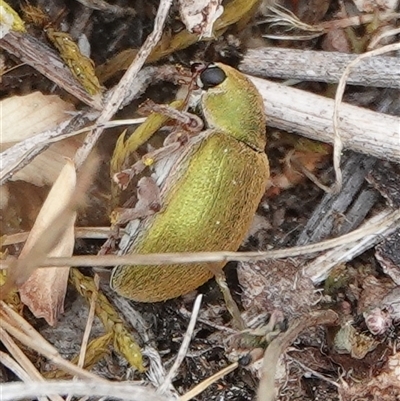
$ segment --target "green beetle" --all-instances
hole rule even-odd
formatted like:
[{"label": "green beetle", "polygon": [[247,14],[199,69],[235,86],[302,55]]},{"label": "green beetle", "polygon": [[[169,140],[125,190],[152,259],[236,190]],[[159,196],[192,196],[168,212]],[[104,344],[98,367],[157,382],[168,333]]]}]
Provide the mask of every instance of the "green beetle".
[{"label": "green beetle", "polygon": [[[266,138],[265,131],[266,123],[262,97],[248,78],[230,66],[216,63],[204,67],[198,74],[198,83],[202,90],[199,106],[205,122],[205,130],[190,138],[179,150],[164,160],[155,163],[153,175],[160,190],[161,207],[159,211],[142,219],[130,222],[127,227],[128,233],[120,244],[121,254],[134,253],[144,254],[153,253],[217,251],[236,251],[246,236],[269,177],[269,164],[265,152]],[[224,267],[225,262],[147,266],[116,266],[112,272],[111,287],[120,295],[139,302],[155,302],[174,298],[194,290],[212,277],[214,272]]]}]

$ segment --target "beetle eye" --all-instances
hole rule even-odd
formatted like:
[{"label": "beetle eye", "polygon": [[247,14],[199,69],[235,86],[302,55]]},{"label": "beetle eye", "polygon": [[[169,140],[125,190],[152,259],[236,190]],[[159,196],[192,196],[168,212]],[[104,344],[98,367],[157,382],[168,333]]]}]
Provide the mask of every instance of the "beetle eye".
[{"label": "beetle eye", "polygon": [[219,67],[215,65],[209,65],[205,70],[201,72],[199,79],[201,81],[202,85],[202,89],[206,90],[210,88],[212,88],[220,84],[226,79],[226,75],[224,71]]}]

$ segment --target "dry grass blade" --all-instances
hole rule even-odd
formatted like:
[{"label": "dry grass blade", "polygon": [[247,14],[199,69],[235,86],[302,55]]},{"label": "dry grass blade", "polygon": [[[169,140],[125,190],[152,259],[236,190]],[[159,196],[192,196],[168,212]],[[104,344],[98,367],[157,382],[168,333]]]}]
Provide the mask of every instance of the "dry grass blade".
[{"label": "dry grass blade", "polygon": [[[13,371],[25,382],[36,381],[40,381],[44,382],[44,379],[36,368],[23,352],[8,334],[8,333],[0,327],[0,337],[1,341],[14,358],[13,363],[14,364],[8,363],[9,366],[5,365],[10,357],[6,354],[4,356],[5,358],[2,357],[1,361],[4,365],[8,367],[13,367]],[[63,401],[61,397],[54,395],[48,397],[53,401]]]},{"label": "dry grass blade", "polygon": [[344,71],[338,85],[335,98],[334,111],[333,118],[334,128],[334,132],[335,136],[339,136],[338,129],[339,131],[339,107],[341,103],[346,85],[346,82],[349,76],[352,69],[361,61],[366,58],[375,57],[373,56],[381,55],[386,53],[395,51],[400,49],[400,43],[394,43],[396,44],[391,44],[378,49],[367,52],[360,55],[351,62],[348,65]]},{"label": "dry grass blade", "polygon": [[258,23],[261,24],[268,23],[271,28],[278,27],[287,32],[293,31],[305,33],[299,34],[292,33],[287,35],[281,34],[266,34],[262,36],[270,39],[289,40],[310,40],[320,36],[332,30],[367,24],[378,21],[381,22],[399,19],[400,14],[390,11],[360,15],[328,21],[324,21],[314,25],[310,25],[303,22],[293,13],[289,10],[279,5],[268,6],[270,13],[267,17]]},{"label": "dry grass blade", "polygon": [[400,49],[400,43],[397,43],[365,53],[359,56],[351,62],[348,65],[344,71],[342,76],[339,82],[335,98],[335,105],[333,113],[333,126],[334,140],[333,144],[334,146],[333,159],[336,181],[331,190],[332,193],[336,193],[340,191],[342,183],[342,175],[340,167],[340,163],[343,146],[343,142],[342,137],[339,131],[339,107],[342,100],[347,80],[352,68],[362,60],[376,55],[380,55]]},{"label": "dry grass blade", "polygon": [[39,395],[56,394],[72,394],[78,396],[91,396],[110,397],[128,401],[173,401],[173,399],[158,395],[152,390],[142,387],[133,385],[127,382],[123,383],[112,382],[104,383],[89,381],[86,382],[60,381],[54,382],[46,382],[42,383],[38,382],[24,383],[8,383],[2,385],[2,401],[14,401],[21,400],[25,398],[33,398]]},{"label": "dry grass blade", "polygon": [[[259,260],[284,258],[310,254],[337,247],[343,245],[348,245],[361,239],[367,236],[375,236],[379,238],[388,230],[392,230],[399,226],[400,222],[400,210],[386,209],[380,216],[380,218],[375,219],[369,224],[342,236],[312,244],[285,249],[281,249],[263,252],[201,252],[195,253],[147,254],[124,255],[120,256],[114,255],[90,256],[74,256],[70,258],[48,258],[42,261],[42,267],[53,266],[63,266],[67,265],[74,266],[107,266],[123,264],[126,265],[146,265],[169,264],[204,262],[239,261],[254,261]],[[7,268],[12,262],[0,261],[0,268]]]},{"label": "dry grass blade", "polygon": [[178,354],[174,363],[167,375],[164,381],[158,389],[158,393],[164,394],[172,384],[172,380],[175,376],[178,370],[186,355],[193,333],[201,305],[202,296],[201,294],[197,296],[194,304],[191,317],[189,323],[188,327],[179,350]]},{"label": "dry grass blade", "polygon": [[[64,310],[63,305],[67,287],[69,271],[69,266],[62,269],[56,269],[52,268],[37,270],[32,274],[26,282],[20,289],[20,294],[22,302],[27,305],[34,315],[39,318],[43,318],[51,325],[55,324],[59,316]],[[36,244],[41,236],[52,231],[51,223],[58,217],[67,206],[76,191],[76,174],[75,167],[71,161],[68,161],[64,167],[48,195],[38,215],[23,249],[20,254],[19,259],[25,258]],[[48,256],[72,256],[74,245],[74,228],[76,213],[72,212],[66,220],[63,232],[60,236],[54,248],[49,251]]]},{"label": "dry grass blade", "polygon": [[26,346],[43,355],[60,368],[72,374],[84,379],[93,380],[97,382],[104,382],[105,380],[85,370],[79,368],[61,357],[56,349],[49,343],[26,321],[6,304],[2,301],[0,301],[0,312],[3,329]]},{"label": "dry grass blade", "polygon": [[28,280],[31,275],[41,264],[46,258],[49,251],[54,248],[58,241],[57,240],[62,236],[64,225],[67,224],[70,219],[71,214],[75,212],[75,210],[71,209],[59,215],[57,221],[52,224],[54,231],[53,233],[48,232],[38,240],[35,247],[28,253],[24,259],[14,260],[11,265],[8,272],[6,283],[0,288],[1,292],[0,298],[4,299],[8,294],[12,290],[16,287],[18,288]]},{"label": "dry grass blade", "polygon": [[[99,276],[95,273],[94,280],[96,290],[92,294],[90,301],[90,307],[85,329],[83,337],[78,361],[77,365],[79,368],[83,368],[85,363],[86,352],[87,352],[89,338],[92,327],[95,314],[95,304],[97,299],[99,286]],[[69,394],[67,397],[66,401],[71,401],[73,395]],[[74,380],[78,379],[75,376],[73,379]]]},{"label": "dry grass blade", "polygon": [[98,296],[99,282],[99,278],[97,273],[94,278],[94,283],[97,291],[93,291],[90,301],[90,307],[87,322],[84,333],[82,341],[81,349],[78,363],[78,367],[82,368],[84,365],[85,357],[90,334],[95,314],[95,306]]},{"label": "dry grass blade", "polygon": [[364,24],[368,24],[372,22],[385,22],[394,21],[400,18],[400,14],[392,11],[385,11],[377,13],[362,14],[346,18],[341,18],[336,20],[326,21],[322,22],[318,25],[326,31],[337,29],[341,29],[354,26],[360,26]]},{"label": "dry grass blade", "polygon": [[229,365],[221,370],[215,374],[204,380],[187,393],[180,397],[179,401],[189,401],[205,390],[214,383],[233,371],[238,367],[238,363],[236,362],[230,365]]},{"label": "dry grass blade", "polygon": [[6,283],[1,288],[0,298],[4,299],[11,290],[15,287],[19,287],[24,283],[47,256],[48,254],[65,234],[65,229],[71,221],[79,205],[83,202],[84,196],[89,185],[97,162],[94,159],[86,164],[86,168],[82,172],[77,184],[75,193],[71,196],[66,206],[49,221],[48,226],[52,229],[47,231],[36,240],[35,246],[31,248],[24,258],[12,262],[13,267],[9,270]]},{"label": "dry grass blade", "polygon": [[[14,359],[10,357],[10,355],[4,352],[0,351],[0,359],[2,364],[20,379],[23,381],[30,381],[30,377]],[[0,338],[4,332],[4,331],[0,330]]]},{"label": "dry grass blade", "polygon": [[[75,227],[74,231],[75,235],[75,238],[98,239],[107,239],[110,231],[110,227]],[[21,243],[26,241],[28,237],[30,232],[26,231],[27,232],[22,232],[5,236],[4,240],[1,245],[5,246]],[[121,230],[121,234],[122,236],[125,230]]]},{"label": "dry grass blade", "polygon": [[[310,25],[303,22],[293,13],[289,10],[282,6],[278,5],[274,5],[267,8],[272,13],[266,17],[261,23],[269,23],[271,27],[281,27],[288,31],[296,29],[303,30],[301,31],[312,33],[311,38],[315,37],[315,33],[318,36],[324,33],[324,31],[321,27],[317,26]],[[264,35],[267,37],[272,37],[269,35]],[[281,38],[280,36],[277,37]]]},{"label": "dry grass blade", "polygon": [[394,36],[400,34],[400,28],[395,28],[388,31],[383,32],[377,36],[372,40],[371,41],[368,46],[368,50],[373,50],[377,45],[380,41],[391,36]]},{"label": "dry grass blade", "polygon": [[[15,360],[11,358],[8,354],[1,352],[0,353],[1,363],[8,369],[24,382],[29,382],[30,380],[29,376],[26,373],[16,362]],[[61,397],[52,395],[54,396],[47,398],[46,396],[39,396],[37,397],[38,401],[49,401],[49,398],[54,401],[56,400],[59,401],[64,401]]]},{"label": "dry grass blade", "polygon": [[[366,234],[355,241],[343,244],[319,256],[303,267],[303,274],[311,279],[314,284],[318,284],[327,278],[333,268],[341,263],[348,262],[368,249],[381,242],[382,238],[388,237],[399,227],[400,223],[399,217],[395,218],[400,214],[400,210],[394,211],[387,209],[369,219],[359,228],[360,232],[364,232]],[[379,225],[381,228],[372,234],[369,233],[369,227],[373,225]]]},{"label": "dry grass blade", "polygon": [[31,380],[38,380],[43,381],[43,378],[39,372],[32,363],[27,357],[24,353],[17,345],[13,340],[9,334],[2,328],[0,328],[0,337],[1,341],[6,348],[9,352],[24,370],[24,374]]}]

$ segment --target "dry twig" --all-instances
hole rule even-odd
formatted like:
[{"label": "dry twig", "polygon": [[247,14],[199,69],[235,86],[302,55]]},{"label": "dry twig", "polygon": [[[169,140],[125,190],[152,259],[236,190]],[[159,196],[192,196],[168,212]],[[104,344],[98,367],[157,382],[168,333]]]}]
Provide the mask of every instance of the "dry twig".
[{"label": "dry twig", "polygon": [[[395,229],[400,225],[400,210],[385,209],[379,216],[372,220],[369,224],[342,236],[317,243],[308,245],[284,249],[261,252],[201,252],[182,254],[184,253],[156,254],[112,255],[92,256],[74,256],[70,258],[46,258],[41,262],[42,267],[55,266],[107,266],[123,264],[124,265],[149,265],[206,262],[237,261],[253,261],[267,259],[274,259],[291,257],[310,254],[337,247],[343,245],[349,245],[367,236],[371,236],[378,241],[383,236]],[[10,265],[10,261],[0,261],[0,268],[6,268]]]},{"label": "dry twig", "polygon": [[175,376],[186,355],[193,333],[197,319],[198,314],[200,310],[202,296],[201,294],[197,296],[194,304],[191,318],[190,319],[188,327],[180,347],[178,354],[174,363],[157,392],[163,395],[172,384],[172,380]]},{"label": "dry twig", "polygon": [[[327,278],[331,270],[340,263],[348,262],[380,242],[394,232],[399,225],[399,221],[393,225],[381,224],[381,229],[372,234],[368,234],[369,228],[370,226],[383,221],[389,223],[393,217],[393,213],[396,213],[389,209],[385,209],[365,222],[359,229],[361,232],[364,231],[366,235],[353,242],[345,243],[317,257],[311,262],[304,266],[303,270],[303,274],[311,279],[316,285]],[[397,214],[400,212],[400,210],[397,210]]]},{"label": "dry twig", "polygon": [[[107,239],[109,235],[110,231],[110,227],[75,227],[75,238],[98,239]],[[25,242],[30,232],[27,231],[22,232],[5,236],[4,240],[1,245],[5,246]],[[120,233],[121,237],[124,233],[124,230],[122,228]]]},{"label": "dry twig", "polygon": [[[152,32],[147,38],[130,66],[116,87],[111,92],[107,98],[105,106],[97,120],[97,124],[100,126],[109,121],[118,110],[125,98],[136,77],[152,50],[157,44],[161,38],[163,27],[171,5],[172,0],[161,0],[154,23],[154,28]],[[105,128],[97,128],[87,135],[84,143],[75,156],[75,160],[77,167],[81,166],[88,156]]]},{"label": "dry twig", "polygon": [[274,401],[276,396],[275,380],[276,368],[280,357],[285,351],[288,346],[297,338],[299,334],[307,328],[319,325],[331,325],[337,322],[338,318],[337,314],[331,310],[314,312],[293,322],[285,333],[280,334],[277,338],[270,343],[264,355],[263,361],[262,376],[257,394],[257,401]]},{"label": "dry twig", "polygon": [[75,382],[71,381],[49,381],[47,382],[13,383],[2,384],[2,401],[15,401],[27,398],[32,398],[43,395],[52,394],[72,394],[77,396],[81,395],[94,397],[94,396],[118,398],[127,401],[173,401],[173,399],[158,395],[152,390],[142,387],[133,385],[128,382],[119,383],[117,382],[101,382],[85,381],[87,382],[79,381]]}]

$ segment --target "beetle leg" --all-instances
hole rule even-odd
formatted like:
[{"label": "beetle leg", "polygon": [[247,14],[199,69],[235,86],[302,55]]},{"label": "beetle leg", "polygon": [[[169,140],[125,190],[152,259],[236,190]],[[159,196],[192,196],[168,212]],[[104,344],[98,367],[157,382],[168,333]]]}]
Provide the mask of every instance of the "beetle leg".
[{"label": "beetle leg", "polygon": [[[260,327],[242,330],[228,337],[225,341],[225,346],[228,352],[228,358],[232,361],[239,361],[240,364],[244,365],[248,365],[263,357],[265,349],[278,335],[287,330],[287,321],[282,312],[278,310],[274,310],[269,316],[268,323]],[[260,317],[265,318],[261,314]]]},{"label": "beetle leg", "polygon": [[137,162],[129,168],[114,174],[113,179],[122,189],[126,189],[129,183],[134,176],[142,173],[145,168],[153,166],[156,162],[169,156],[176,151],[185,144],[188,140],[188,136],[184,133],[177,133],[172,134],[167,137],[166,141],[165,146],[148,153],[143,156],[142,159]]},{"label": "beetle leg", "polygon": [[218,271],[213,271],[215,274],[215,278],[218,285],[223,295],[226,307],[228,311],[231,315],[233,319],[234,326],[240,330],[245,330],[246,326],[236,302],[233,298],[229,288],[227,284],[225,274],[222,269]]},{"label": "beetle leg", "polygon": [[144,177],[139,180],[138,184],[137,195],[138,199],[134,208],[118,208],[113,211],[110,217],[112,226],[119,226],[133,220],[143,218],[151,215],[159,211],[161,202],[160,195],[160,190],[152,177]]},{"label": "beetle leg", "polygon": [[109,234],[107,239],[103,245],[98,253],[98,255],[105,255],[115,251],[116,247],[116,243],[117,241],[120,237],[120,233],[119,226],[111,226]]},{"label": "beetle leg", "polygon": [[286,331],[287,327],[287,321],[281,310],[273,310],[270,316],[270,318],[267,324],[261,327],[254,329],[248,330],[248,333],[255,336],[264,338],[267,344],[268,344],[282,332]]},{"label": "beetle leg", "polygon": [[141,105],[139,110],[143,115],[143,113],[148,114],[152,112],[158,113],[164,115],[177,122],[181,127],[184,130],[191,133],[200,133],[204,126],[202,119],[194,114],[185,111],[181,111],[174,108],[168,105],[154,103],[152,100],[147,100]]}]

